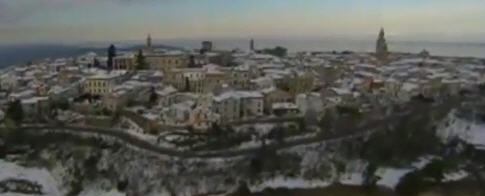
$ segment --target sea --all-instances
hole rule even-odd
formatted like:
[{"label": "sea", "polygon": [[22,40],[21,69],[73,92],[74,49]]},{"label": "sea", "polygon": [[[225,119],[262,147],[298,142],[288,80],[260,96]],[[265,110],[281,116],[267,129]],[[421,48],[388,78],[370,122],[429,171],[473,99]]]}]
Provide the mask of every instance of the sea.
[{"label": "sea", "polygon": [[[47,44],[0,45],[0,68],[15,65],[25,64],[29,61],[44,58],[55,58],[66,57],[84,54],[90,51],[102,52],[111,44],[107,43],[71,44]],[[287,48],[290,52],[305,51],[343,51],[347,50],[351,51],[370,52],[375,51],[375,41],[350,40],[338,39],[254,39],[256,49],[271,48],[271,47],[280,46]],[[485,43],[438,42],[416,41],[391,41],[387,43],[391,52],[401,52],[418,53],[424,49],[437,56],[452,56],[485,58]],[[218,39],[212,40],[214,50],[229,50],[236,49],[247,50],[249,47],[249,39]],[[173,39],[169,40],[154,40],[155,44],[186,49],[193,49],[200,48],[203,40],[189,39]],[[113,43],[122,49],[144,44],[143,40],[119,41]]]},{"label": "sea", "polygon": [[[326,39],[312,39],[294,40],[260,39],[262,40],[254,39],[256,49],[271,48],[269,47],[281,46],[287,48],[290,52],[305,51],[343,51],[347,50],[351,51],[370,52],[375,51],[375,41],[350,40],[336,39],[332,40]],[[407,41],[391,42],[388,42],[389,51],[398,52],[420,53],[424,48],[432,54],[430,55],[445,56],[476,57],[485,58],[485,42],[481,43],[444,42]],[[249,47],[249,39],[238,39],[236,40],[219,40],[213,41],[214,48],[217,49],[228,50],[238,48],[246,51]],[[180,47],[200,48],[201,44],[200,40],[167,40],[164,44]]]}]

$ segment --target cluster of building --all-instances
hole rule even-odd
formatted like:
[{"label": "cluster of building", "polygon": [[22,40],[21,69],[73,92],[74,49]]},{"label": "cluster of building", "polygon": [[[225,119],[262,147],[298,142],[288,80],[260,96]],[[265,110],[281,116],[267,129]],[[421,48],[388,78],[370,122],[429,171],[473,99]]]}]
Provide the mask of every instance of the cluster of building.
[{"label": "cluster of building", "polygon": [[211,41],[203,42],[200,49],[187,51],[152,47],[152,37],[148,36],[146,45],[142,50],[148,69],[137,70],[137,51],[117,51],[119,55],[113,58],[113,66],[111,70],[106,69],[107,57],[94,53],[90,53],[76,57],[35,61],[31,65],[10,67],[0,75],[0,102],[4,111],[10,102],[17,100],[21,102],[27,120],[34,121],[50,117],[61,105],[68,105],[68,110],[53,115],[63,115],[62,120],[74,123],[102,123],[102,116],[117,116],[122,125],[143,132],[148,132],[165,127],[191,127],[196,130],[205,130],[215,123],[221,124],[265,118],[288,117],[310,115],[318,118],[325,114],[326,108],[342,105],[353,106],[362,110],[392,102],[404,102],[417,95],[432,96],[445,96],[457,93],[466,86],[482,82],[485,71],[484,60],[475,58],[435,57],[424,51],[419,54],[389,53],[382,29],[378,39],[375,53],[343,52],[305,52],[291,53],[284,57],[278,57],[255,50],[252,39],[248,51],[235,50],[231,51],[215,50]]}]

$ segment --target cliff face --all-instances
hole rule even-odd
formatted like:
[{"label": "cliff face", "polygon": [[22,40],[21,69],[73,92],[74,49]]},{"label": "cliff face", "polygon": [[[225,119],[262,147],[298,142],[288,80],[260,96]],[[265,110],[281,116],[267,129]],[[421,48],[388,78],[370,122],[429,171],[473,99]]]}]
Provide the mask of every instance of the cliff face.
[{"label": "cliff face", "polygon": [[[195,158],[185,159],[162,156],[118,144],[114,142],[97,140],[97,144],[82,142],[74,143],[66,140],[65,142],[52,143],[41,149],[36,149],[26,154],[25,161],[28,168],[37,167],[53,179],[44,183],[33,178],[32,182],[40,182],[43,187],[54,187],[57,193],[52,195],[166,195],[190,195],[232,192],[243,180],[252,191],[259,191],[269,187],[303,187],[325,186],[335,181],[360,183],[359,179],[352,179],[359,176],[365,162],[357,161],[346,164],[346,158],[331,151],[338,150],[343,142],[339,141],[324,142],[302,145],[276,152],[264,151],[248,156],[202,159]],[[341,164],[348,165],[344,171],[337,171]]]},{"label": "cliff face", "polygon": [[[32,143],[23,152],[19,153],[9,150],[5,158],[5,164],[0,164],[0,174],[14,173],[20,175],[11,175],[12,179],[28,180],[33,183],[39,184],[43,192],[48,191],[48,195],[103,195],[104,193],[134,195],[169,195],[174,192],[178,195],[190,195],[231,190],[233,186],[237,186],[238,179],[247,177],[248,158],[202,159],[181,159],[158,155],[115,142],[108,138],[101,139],[88,138],[81,139],[77,137],[65,138],[65,135],[58,135],[56,139],[42,142],[44,144]],[[35,178],[23,173],[31,170],[49,177]],[[36,135],[35,140],[40,140],[55,137],[51,135],[45,136]],[[27,145],[19,145],[15,149],[23,148]],[[4,192],[16,192],[8,190]],[[5,179],[0,179],[1,183]]]},{"label": "cliff face", "polygon": [[51,162],[51,172],[60,183],[58,187],[64,187],[63,195],[90,195],[94,192],[110,192],[114,190],[125,193],[127,195],[169,195],[172,193],[177,193],[177,195],[189,195],[230,190],[237,183],[236,177],[242,174],[239,170],[230,168],[240,161],[227,159],[229,160],[214,159],[204,160],[174,159],[167,157],[157,156],[123,147],[100,149],[92,147],[74,147],[66,145],[62,145],[55,150],[44,150],[45,156],[41,159]]}]

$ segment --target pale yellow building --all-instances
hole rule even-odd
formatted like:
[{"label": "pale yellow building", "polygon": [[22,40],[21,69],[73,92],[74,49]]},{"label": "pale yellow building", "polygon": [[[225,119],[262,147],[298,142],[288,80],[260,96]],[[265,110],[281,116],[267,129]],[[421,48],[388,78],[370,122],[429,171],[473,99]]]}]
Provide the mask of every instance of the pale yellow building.
[{"label": "pale yellow building", "polygon": [[262,90],[262,94],[264,95],[264,112],[268,114],[271,114],[272,112],[272,105],[275,103],[288,102],[292,102],[293,100],[293,96],[289,93],[285,91],[275,88],[270,88]]},{"label": "pale yellow building", "polygon": [[231,72],[231,85],[236,89],[249,89],[250,87],[250,77],[249,70],[237,69],[236,69]]},{"label": "pale yellow building", "polygon": [[288,76],[286,76],[278,80],[275,80],[277,87],[288,92],[293,96],[295,96],[298,94],[307,92],[311,91],[314,86],[314,75],[310,72],[306,71],[308,72],[298,72]]},{"label": "pale yellow building", "polygon": [[216,66],[205,66],[202,68],[190,68],[172,69],[165,74],[164,83],[171,85],[181,91],[191,92],[196,93],[208,93],[212,92],[216,89],[220,88],[224,84],[230,83],[231,77],[225,72],[221,70]]},{"label": "pale yellow building", "polygon": [[164,72],[165,73],[169,72],[171,69],[176,68],[183,68],[187,67],[189,62],[188,57],[187,55],[180,53],[182,54],[149,54],[145,56],[145,61],[149,64],[151,69],[160,70]]},{"label": "pale yellow building", "polygon": [[114,57],[113,62],[113,68],[116,70],[132,70],[136,69],[136,60],[135,55],[127,55],[123,56],[120,56]]},{"label": "pale yellow building", "polygon": [[220,122],[220,116],[212,111],[205,107],[198,106],[190,112],[188,122],[195,130],[206,130],[211,127],[213,123],[215,123],[219,124]]},{"label": "pale yellow building", "polygon": [[204,66],[205,75],[204,88],[205,92],[208,93],[213,92],[218,89],[223,87],[222,86],[225,84],[229,84],[230,82],[231,77],[224,71],[218,66],[213,64],[209,64],[209,65]]},{"label": "pale yellow building", "polygon": [[205,73],[202,69],[198,68],[185,68],[183,69],[172,69],[167,72],[166,72],[165,76],[164,81],[166,84],[174,86],[176,88],[181,91],[200,93],[204,92]]},{"label": "pale yellow building", "polygon": [[96,75],[85,78],[87,79],[84,82],[84,93],[88,93],[94,95],[105,95],[111,93],[116,85],[116,82],[120,75],[112,74],[98,74]]},{"label": "pale yellow building", "polygon": [[198,68],[188,68],[184,69],[183,77],[185,81],[185,91],[196,93],[203,93],[205,89],[205,78],[206,74],[202,69]]},{"label": "pale yellow building", "polygon": [[314,85],[314,75],[309,72],[304,72],[306,73],[301,73],[296,76],[290,80],[289,90],[290,94],[295,95],[311,91]]}]

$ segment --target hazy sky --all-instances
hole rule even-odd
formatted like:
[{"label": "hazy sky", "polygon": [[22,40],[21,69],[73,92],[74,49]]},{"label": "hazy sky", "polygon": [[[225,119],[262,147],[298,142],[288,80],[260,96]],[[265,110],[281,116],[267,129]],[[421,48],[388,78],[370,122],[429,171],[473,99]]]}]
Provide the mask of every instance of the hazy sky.
[{"label": "hazy sky", "polygon": [[271,37],[278,38],[319,38],[374,39],[380,27],[385,27],[388,36],[396,40],[461,41],[485,41],[485,0],[480,0],[0,0],[0,43],[33,43],[132,40],[142,39],[150,32],[155,39],[189,38],[189,39],[222,37],[227,38]]}]

